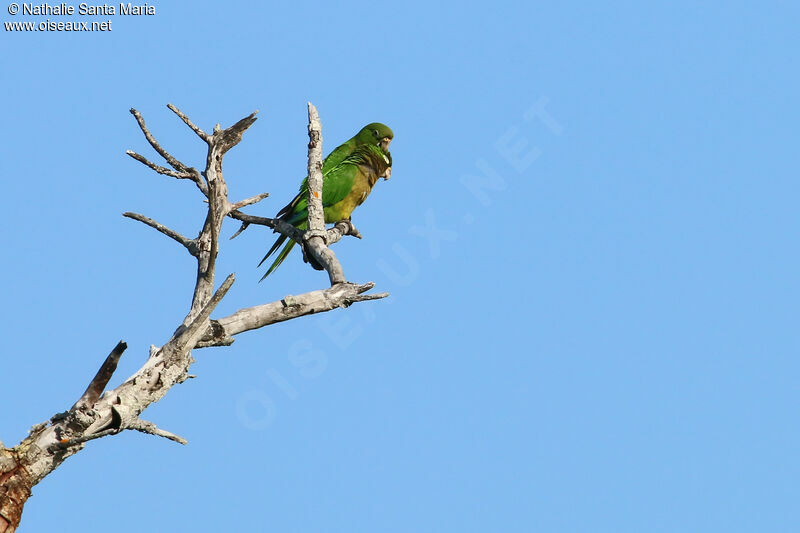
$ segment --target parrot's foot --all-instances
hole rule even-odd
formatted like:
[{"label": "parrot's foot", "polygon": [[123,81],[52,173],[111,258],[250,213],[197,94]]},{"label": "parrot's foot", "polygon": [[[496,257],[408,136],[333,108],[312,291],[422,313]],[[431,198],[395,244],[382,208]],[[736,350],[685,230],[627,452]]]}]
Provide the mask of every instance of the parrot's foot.
[{"label": "parrot's foot", "polygon": [[318,263],[308,251],[308,243],[312,238],[317,237],[321,238],[326,248],[329,244],[327,234],[325,230],[320,231],[316,230],[306,230],[303,234],[303,241],[302,246],[304,262],[308,263],[316,270],[324,270],[324,267]]},{"label": "parrot's foot", "polygon": [[352,220],[348,218],[337,222],[334,227],[338,226],[341,224],[346,226],[341,229],[343,235],[349,235],[361,239],[364,237],[362,235],[352,222]]},{"label": "parrot's foot", "polygon": [[308,253],[304,242],[301,247],[303,255],[303,261],[311,266],[316,270],[324,270],[324,267],[317,262],[310,253]]},{"label": "parrot's foot", "polygon": [[315,237],[320,237],[326,245],[328,244],[327,233],[325,230],[306,230],[303,235],[303,240],[307,242],[311,239]]}]

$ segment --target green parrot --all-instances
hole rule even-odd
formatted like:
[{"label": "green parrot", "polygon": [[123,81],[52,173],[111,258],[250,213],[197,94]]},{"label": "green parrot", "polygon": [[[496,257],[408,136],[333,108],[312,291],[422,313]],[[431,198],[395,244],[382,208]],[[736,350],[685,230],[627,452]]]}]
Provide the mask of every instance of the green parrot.
[{"label": "green parrot", "polygon": [[[363,128],[352,138],[338,147],[324,159],[322,169],[323,179],[322,200],[325,223],[333,223],[350,218],[353,210],[365,200],[380,177],[389,178],[392,162],[388,148],[393,138],[393,131],[387,126],[380,123],[371,123]],[[307,229],[308,177],[301,184],[299,192],[292,201],[277,214],[276,218],[283,220],[302,230]],[[295,241],[289,240],[261,279],[262,281],[281,264],[295,245]],[[259,266],[268,258],[288,239],[281,234],[259,264]]]}]

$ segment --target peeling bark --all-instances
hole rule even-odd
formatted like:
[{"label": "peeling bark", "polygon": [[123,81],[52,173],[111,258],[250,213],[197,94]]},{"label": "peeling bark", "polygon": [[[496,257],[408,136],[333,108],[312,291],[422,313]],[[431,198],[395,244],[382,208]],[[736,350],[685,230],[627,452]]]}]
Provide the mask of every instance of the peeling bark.
[{"label": "peeling bark", "polygon": [[24,505],[31,493],[31,486],[28,475],[20,463],[14,450],[6,449],[0,446],[0,533],[13,533],[19,525]]}]

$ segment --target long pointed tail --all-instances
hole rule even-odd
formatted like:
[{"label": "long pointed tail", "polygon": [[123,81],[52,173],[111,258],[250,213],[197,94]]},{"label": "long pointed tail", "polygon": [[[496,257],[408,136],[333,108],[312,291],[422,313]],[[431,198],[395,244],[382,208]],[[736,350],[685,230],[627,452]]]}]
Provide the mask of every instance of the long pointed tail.
[{"label": "long pointed tail", "polygon": [[[288,255],[295,244],[295,241],[289,240],[277,256],[260,281],[262,281],[274,271],[278,268]],[[276,250],[279,248],[282,243],[288,239],[284,235],[278,238],[269,251],[259,264],[259,266]]]},{"label": "long pointed tail", "polygon": [[256,267],[260,267],[279,247],[286,241],[287,237],[281,234],[276,240],[264,257],[261,260]]}]

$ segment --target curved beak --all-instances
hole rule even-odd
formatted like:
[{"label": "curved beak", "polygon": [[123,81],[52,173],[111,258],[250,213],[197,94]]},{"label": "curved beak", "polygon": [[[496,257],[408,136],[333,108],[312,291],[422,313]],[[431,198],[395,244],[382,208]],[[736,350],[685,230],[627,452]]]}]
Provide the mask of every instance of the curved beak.
[{"label": "curved beak", "polygon": [[388,137],[383,137],[379,143],[379,145],[384,152],[388,151],[391,140],[393,140]]}]

